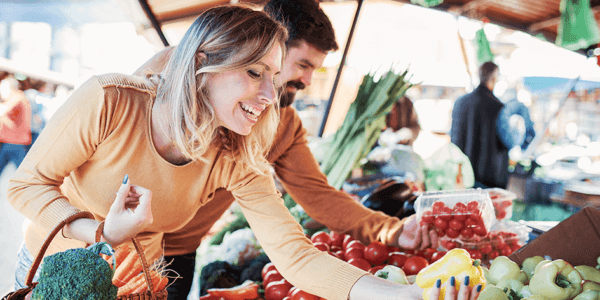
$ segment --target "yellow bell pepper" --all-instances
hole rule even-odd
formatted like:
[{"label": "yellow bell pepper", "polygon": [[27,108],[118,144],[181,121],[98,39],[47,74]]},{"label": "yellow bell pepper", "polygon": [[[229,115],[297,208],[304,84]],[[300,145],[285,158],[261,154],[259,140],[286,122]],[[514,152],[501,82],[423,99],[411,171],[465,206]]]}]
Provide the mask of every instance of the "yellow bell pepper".
[{"label": "yellow bell pepper", "polygon": [[[449,251],[440,259],[422,270],[418,273],[415,281],[418,286],[424,289],[423,296],[424,300],[429,300],[430,293],[438,278],[443,282],[448,281],[450,277],[455,276],[455,288],[458,290],[462,281],[466,275],[470,277],[469,286],[473,287],[481,283],[483,289],[485,288],[486,282],[483,269],[480,265],[480,261],[471,259],[470,254],[464,249],[456,248]],[[446,285],[444,284],[441,289],[439,300],[441,300],[445,298]]]}]

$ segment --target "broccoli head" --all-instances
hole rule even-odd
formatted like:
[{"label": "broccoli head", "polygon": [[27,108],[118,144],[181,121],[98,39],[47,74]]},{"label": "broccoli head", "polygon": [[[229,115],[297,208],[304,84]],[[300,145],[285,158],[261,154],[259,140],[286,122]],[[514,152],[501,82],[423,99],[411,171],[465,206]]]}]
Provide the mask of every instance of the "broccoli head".
[{"label": "broccoli head", "polygon": [[112,300],[116,299],[118,289],[112,282],[113,271],[111,267],[103,258],[98,255],[102,247],[111,247],[105,243],[99,243],[91,246],[90,249],[79,248],[63,251],[44,258],[39,278],[38,283],[32,291],[32,300],[68,299],[73,300]]}]

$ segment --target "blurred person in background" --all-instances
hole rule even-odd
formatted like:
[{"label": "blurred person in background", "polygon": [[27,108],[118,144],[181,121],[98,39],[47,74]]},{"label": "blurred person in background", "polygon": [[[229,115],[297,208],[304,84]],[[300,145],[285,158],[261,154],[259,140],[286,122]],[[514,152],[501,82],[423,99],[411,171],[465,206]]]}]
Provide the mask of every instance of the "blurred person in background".
[{"label": "blurred person in background", "polygon": [[510,149],[525,144],[525,123],[523,118],[513,117],[512,105],[506,105],[492,93],[498,80],[500,70],[494,62],[486,62],[481,65],[479,69],[480,84],[474,91],[456,100],[452,113],[451,142],[458,146],[469,158],[475,175],[475,187],[493,187],[506,188],[508,180],[508,154]]},{"label": "blurred person in background", "polygon": [[17,168],[23,160],[32,141],[31,130],[31,107],[28,100],[23,91],[19,90],[19,81],[12,76],[8,76],[0,81],[0,174],[9,162],[13,162]]},{"label": "blurred person in background", "polygon": [[411,146],[418,136],[421,129],[416,111],[411,100],[406,96],[402,96],[399,100],[395,102],[390,113],[386,117],[386,127],[395,133],[399,144],[407,145]]},{"label": "blurred person in background", "polygon": [[28,99],[31,107],[31,132],[32,140],[31,145],[35,142],[45,125],[47,120],[45,118],[43,114],[45,109],[43,103],[51,99],[51,96],[43,93],[46,85],[45,81],[29,78],[28,77],[29,87],[24,93]]}]

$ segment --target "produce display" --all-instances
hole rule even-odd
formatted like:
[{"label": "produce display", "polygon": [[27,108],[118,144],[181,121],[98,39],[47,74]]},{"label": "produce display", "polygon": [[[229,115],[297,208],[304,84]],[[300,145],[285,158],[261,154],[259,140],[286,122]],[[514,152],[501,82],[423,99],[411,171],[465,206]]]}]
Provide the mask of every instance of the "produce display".
[{"label": "produce display", "polygon": [[499,230],[500,231],[492,231],[484,237],[474,237],[468,240],[458,239],[440,239],[440,246],[447,251],[456,248],[462,248],[469,252],[472,258],[482,260],[485,264],[489,265],[489,262],[499,256],[509,256],[515,251],[521,248],[524,244],[519,237],[517,233]]}]

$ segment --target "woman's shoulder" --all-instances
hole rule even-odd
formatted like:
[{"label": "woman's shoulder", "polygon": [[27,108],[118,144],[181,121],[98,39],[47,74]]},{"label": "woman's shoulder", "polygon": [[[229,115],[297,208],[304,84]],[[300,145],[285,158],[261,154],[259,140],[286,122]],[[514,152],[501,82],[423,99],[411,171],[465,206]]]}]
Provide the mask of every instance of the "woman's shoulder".
[{"label": "woman's shoulder", "polygon": [[95,76],[95,78],[101,86],[105,89],[114,87],[124,91],[130,91],[134,93],[139,92],[148,93],[154,96],[156,95],[156,85],[153,81],[148,78],[139,76],[122,74],[116,73],[110,73],[106,74],[100,75]]}]

